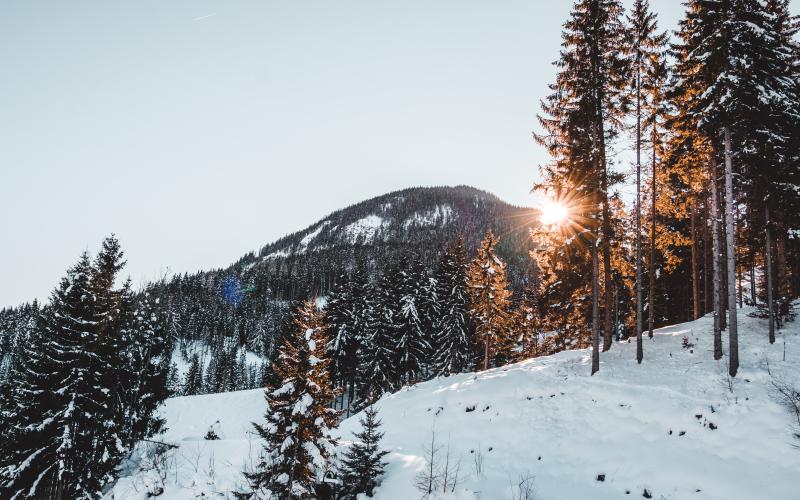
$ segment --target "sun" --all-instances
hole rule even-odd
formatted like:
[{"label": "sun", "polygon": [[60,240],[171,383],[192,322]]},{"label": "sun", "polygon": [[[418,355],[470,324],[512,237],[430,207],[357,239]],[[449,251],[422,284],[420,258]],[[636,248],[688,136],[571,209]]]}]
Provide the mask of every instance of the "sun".
[{"label": "sun", "polygon": [[541,223],[548,225],[556,225],[561,224],[566,221],[569,215],[567,207],[561,203],[553,201],[548,201],[540,207],[541,213]]}]

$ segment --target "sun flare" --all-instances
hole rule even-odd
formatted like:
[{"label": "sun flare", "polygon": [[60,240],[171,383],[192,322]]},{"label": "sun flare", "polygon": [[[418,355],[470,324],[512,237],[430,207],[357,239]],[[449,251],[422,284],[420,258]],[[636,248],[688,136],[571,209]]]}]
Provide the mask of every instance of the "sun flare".
[{"label": "sun flare", "polygon": [[549,201],[540,207],[541,213],[541,223],[548,225],[554,225],[563,223],[568,217],[568,209],[564,204],[553,201]]}]

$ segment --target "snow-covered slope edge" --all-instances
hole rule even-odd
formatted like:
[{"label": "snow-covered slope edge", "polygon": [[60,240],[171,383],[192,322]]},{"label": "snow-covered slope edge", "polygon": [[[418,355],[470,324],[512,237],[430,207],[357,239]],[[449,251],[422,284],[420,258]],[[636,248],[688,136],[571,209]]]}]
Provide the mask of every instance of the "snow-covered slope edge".
[{"label": "snow-covered slope edge", "polygon": [[[385,433],[383,446],[390,450],[388,472],[375,498],[397,500],[421,497],[414,487],[414,477],[424,464],[425,449],[435,429],[442,461],[449,440],[451,460],[461,460],[459,488],[449,498],[513,499],[512,487],[522,477],[532,477],[537,499],[598,499],[641,498],[646,488],[655,499],[797,499],[797,479],[800,475],[800,451],[793,446],[790,415],[773,400],[768,368],[783,379],[800,385],[800,332],[796,323],[785,329],[786,358],[783,362],[783,335],[774,346],[767,344],[765,322],[742,315],[740,321],[740,372],[730,388],[725,359],[713,362],[710,317],[658,330],[654,339],[645,339],[645,362],[637,366],[634,343],[619,343],[602,356],[601,372],[589,377],[589,351],[570,351],[475,374],[465,374],[419,384],[384,398],[378,403]],[[170,428],[161,439],[180,445],[169,456],[163,500],[206,497],[231,498],[230,491],[243,484],[242,469],[257,456],[260,444],[251,433],[250,421],[261,421],[264,407],[262,390],[169,399],[162,411]],[[122,477],[112,492],[114,499],[146,499],[146,485],[158,482],[153,471]],[[345,440],[359,427],[358,415],[343,422],[339,432]],[[212,423],[221,440],[207,442],[203,437]],[[483,457],[483,472],[476,472],[476,457]],[[694,347],[682,348],[684,335]]]}]

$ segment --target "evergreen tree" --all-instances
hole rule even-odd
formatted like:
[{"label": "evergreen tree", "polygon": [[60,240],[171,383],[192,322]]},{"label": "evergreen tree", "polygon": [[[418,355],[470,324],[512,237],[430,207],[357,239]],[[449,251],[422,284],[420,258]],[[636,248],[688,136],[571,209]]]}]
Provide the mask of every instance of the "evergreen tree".
[{"label": "evergreen tree", "polygon": [[125,326],[122,330],[122,342],[125,346],[123,362],[116,373],[122,399],[121,414],[125,423],[124,433],[126,447],[131,450],[136,442],[161,431],[164,421],[154,416],[157,408],[169,395],[167,380],[168,372],[164,370],[162,360],[169,358],[168,343],[165,338],[164,324],[159,318],[158,299],[151,291],[146,290],[135,300],[130,294],[130,285],[128,281],[123,290],[122,305],[127,308],[133,306],[132,317],[126,319]]},{"label": "evergreen tree", "polygon": [[[643,276],[642,239],[642,195],[642,163],[641,159],[643,135],[648,124],[647,115],[653,115],[662,104],[659,100],[665,65],[662,54],[667,43],[667,34],[658,32],[656,16],[650,9],[648,0],[635,0],[628,22],[628,30],[630,34],[630,42],[628,49],[633,77],[632,99],[635,103],[636,135],[636,234],[635,238],[636,256],[636,279],[635,284],[636,312],[637,362],[641,363],[643,358],[642,330],[643,326],[643,295],[642,284]],[[656,145],[654,140],[652,146],[655,152]],[[652,127],[658,123],[650,123]],[[655,129],[653,136],[657,136]]]},{"label": "evergreen tree", "polygon": [[[689,2],[686,17],[680,22],[679,43],[672,48],[677,57],[675,94],[680,97],[698,127],[698,133],[707,138],[712,148],[712,223],[715,233],[715,295],[716,337],[724,322],[724,307],[727,300],[728,313],[727,324],[729,336],[729,374],[734,377],[738,369],[738,344],[735,282],[736,262],[734,206],[738,204],[748,183],[758,187],[752,191],[762,197],[780,169],[769,169],[787,135],[764,123],[765,116],[773,123],[787,123],[780,119],[778,109],[785,109],[792,100],[790,77],[792,73],[789,53],[775,18],[760,0],[694,0]],[[716,167],[717,163],[724,164],[724,176],[719,176]],[[724,189],[718,189],[716,180],[724,177]],[[720,231],[725,237],[723,253],[719,235]],[[794,116],[783,114],[791,121],[796,121],[796,106]],[[763,206],[764,199],[750,201]],[[717,344],[714,355],[719,356],[721,349]],[[727,280],[727,295],[721,292]],[[724,209],[717,203],[724,200]],[[724,219],[724,228],[719,227]]]},{"label": "evergreen tree", "polygon": [[377,418],[377,410],[373,407],[369,407],[364,410],[364,414],[359,421],[362,427],[362,432],[353,434],[357,441],[352,444],[345,453],[341,467],[341,479],[344,486],[344,498],[354,500],[360,493],[372,498],[375,487],[378,485],[386,464],[382,459],[389,452],[381,450],[379,444],[384,434],[378,430],[382,422]]},{"label": "evergreen tree", "polygon": [[332,371],[335,385],[344,387],[347,397],[348,409],[354,397],[358,363],[358,349],[362,342],[367,323],[368,315],[367,305],[370,286],[363,272],[358,268],[349,276],[343,274],[332,290],[326,308],[326,319],[332,339],[329,345],[329,356],[332,362]]},{"label": "evergreen tree", "polygon": [[237,360],[234,381],[235,379],[236,390],[244,390],[249,388],[249,376],[248,367],[246,361],[246,349],[242,348],[239,352],[239,355]]},{"label": "evergreen tree", "polygon": [[355,407],[356,411],[377,401],[385,392],[389,392],[400,387],[401,374],[398,367],[397,343],[395,336],[396,331],[395,326],[396,300],[393,294],[392,275],[388,272],[380,279],[373,296],[366,299],[368,306],[368,313],[364,341],[360,347],[358,355],[357,401]]},{"label": "evergreen tree", "polygon": [[177,363],[172,362],[168,371],[166,386],[167,387],[168,397],[171,397],[183,395],[181,387],[180,375],[179,375]]},{"label": "evergreen tree", "polygon": [[547,133],[535,136],[539,142],[547,147],[553,158],[553,164],[544,167],[542,189],[560,196],[569,192],[572,215],[579,237],[570,242],[589,250],[591,257],[591,317],[593,350],[592,374],[599,369],[600,302],[599,251],[603,252],[604,298],[603,346],[606,351],[611,345],[614,304],[614,289],[611,252],[613,231],[609,188],[622,179],[611,170],[607,150],[607,141],[616,135],[621,126],[621,118],[627,110],[627,95],[624,91],[628,80],[629,63],[623,53],[627,34],[622,21],[623,8],[619,0],[581,0],[574,4],[570,18],[564,26],[561,56],[556,63],[558,74],[555,83],[551,85],[552,94],[542,104],[546,116],[538,118]]},{"label": "evergreen tree", "polygon": [[434,325],[435,339],[435,352],[433,358],[433,375],[438,376],[446,376],[467,371],[471,366],[474,334],[469,319],[469,296],[467,290],[467,258],[463,240],[460,236],[446,249],[441,258],[436,279],[436,291],[439,315]]},{"label": "evergreen tree", "polygon": [[12,395],[14,402],[13,416],[4,422],[10,431],[5,444],[9,452],[3,456],[4,462],[0,467],[3,498],[17,498],[92,499],[98,497],[108,477],[94,474],[99,451],[104,451],[105,436],[96,435],[108,430],[96,428],[107,417],[108,408],[106,396],[101,392],[96,369],[100,364],[94,351],[98,342],[98,327],[92,281],[93,270],[88,255],[84,253],[78,263],[72,267],[52,294],[50,304],[46,309],[26,349],[18,383]]},{"label": "evergreen tree", "polygon": [[203,377],[202,368],[198,354],[194,353],[192,356],[190,366],[185,376],[185,379],[183,387],[183,395],[195,395],[201,393],[203,384]]},{"label": "evergreen tree", "polygon": [[424,378],[424,372],[431,348],[424,328],[427,321],[426,316],[426,301],[425,296],[426,286],[429,282],[426,269],[419,261],[404,257],[391,275],[392,287],[389,294],[395,299],[390,303],[396,306],[393,315],[393,327],[395,331],[396,347],[395,352],[397,356],[400,375],[402,383],[412,384]]},{"label": "evergreen tree", "polygon": [[335,398],[335,392],[331,385],[329,370],[330,361],[326,357],[327,339],[323,316],[316,308],[314,300],[307,300],[298,309],[295,316],[295,333],[285,339],[274,370],[281,381],[281,386],[266,392],[268,411],[265,425],[254,424],[257,433],[265,441],[264,452],[254,472],[246,474],[252,489],[249,498],[284,500],[316,498],[315,490],[327,465],[328,456],[335,451],[335,442],[329,431],[336,425],[338,412],[329,407]]},{"label": "evergreen tree", "polygon": [[482,366],[484,370],[488,369],[493,361],[498,365],[510,360],[513,341],[510,337],[509,327],[510,297],[504,264],[495,253],[496,238],[490,230],[481,244],[476,257],[470,265],[467,276],[467,283],[470,296],[470,314],[476,330],[476,340],[482,351]]},{"label": "evergreen tree", "polygon": [[534,284],[529,284],[523,291],[522,296],[517,306],[511,314],[510,319],[511,328],[517,347],[517,359],[523,360],[539,356],[538,300],[538,294]]}]

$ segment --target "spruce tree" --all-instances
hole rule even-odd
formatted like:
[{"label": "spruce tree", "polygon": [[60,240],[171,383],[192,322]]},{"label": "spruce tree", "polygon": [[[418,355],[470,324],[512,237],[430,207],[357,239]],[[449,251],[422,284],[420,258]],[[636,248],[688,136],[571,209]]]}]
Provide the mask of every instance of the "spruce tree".
[{"label": "spruce tree", "polygon": [[185,376],[182,395],[190,396],[199,394],[202,392],[203,378],[202,368],[198,354],[194,353],[192,356],[190,366]]},{"label": "spruce tree", "polygon": [[547,133],[535,136],[548,150],[553,158],[552,163],[543,168],[544,181],[539,188],[569,202],[576,236],[569,244],[579,246],[590,254],[592,299],[589,313],[584,318],[590,318],[593,348],[592,374],[599,370],[600,328],[600,250],[603,254],[604,295],[603,348],[610,349],[614,308],[611,257],[612,227],[609,190],[621,177],[610,169],[607,151],[608,140],[616,135],[621,126],[621,118],[627,110],[627,95],[624,91],[628,80],[629,62],[624,56],[626,34],[622,21],[623,8],[619,0],[581,0],[574,4],[569,19],[564,25],[561,56],[556,63],[558,70],[556,81],[549,88],[553,91],[542,103],[544,114],[538,118]]},{"label": "spruce tree", "polygon": [[[637,362],[641,364],[643,357],[642,330],[643,326],[643,279],[641,194],[642,188],[642,152],[643,134],[648,123],[647,116],[657,112],[662,103],[658,102],[665,66],[662,54],[667,43],[667,34],[658,32],[656,16],[650,9],[648,0],[635,0],[631,13],[628,18],[629,43],[628,48],[633,79],[632,98],[635,104],[636,134],[636,234],[635,238],[636,254],[636,273],[635,286],[636,310]],[[653,140],[652,148],[655,153],[656,144]],[[657,137],[657,133],[654,129],[653,137]],[[656,126],[658,122],[653,122],[651,126]]]},{"label": "spruce tree", "polygon": [[347,396],[348,408],[354,396],[358,362],[358,349],[362,342],[367,322],[367,307],[370,290],[369,284],[364,274],[360,269],[356,269],[350,276],[343,274],[334,286],[326,306],[326,321],[328,325],[331,337],[331,341],[328,346],[328,354],[331,359],[334,384],[343,387]]},{"label": "spruce tree", "polygon": [[0,468],[2,498],[92,499],[98,497],[108,477],[93,473],[98,450],[104,451],[105,436],[98,436],[97,422],[107,417],[108,407],[105,395],[97,392],[102,388],[97,379],[99,362],[95,351],[98,340],[92,281],[93,270],[88,254],[84,253],[78,263],[71,268],[51,296],[50,304],[45,310],[26,348],[20,378],[12,396],[14,403],[13,416],[4,421],[10,432],[4,445],[9,449]]},{"label": "spruce tree", "polygon": [[509,325],[510,297],[504,264],[495,253],[496,238],[490,230],[481,244],[476,257],[471,263],[468,271],[467,284],[470,297],[470,315],[475,326],[477,343],[482,351],[482,369],[487,370],[494,363],[501,364],[510,360],[513,340],[510,336]]},{"label": "spruce tree", "polygon": [[393,316],[393,327],[395,331],[396,347],[395,351],[399,362],[399,369],[402,383],[412,384],[424,378],[424,371],[428,360],[431,347],[427,339],[427,334],[424,330],[426,322],[426,301],[425,296],[426,286],[429,281],[425,267],[419,261],[403,257],[391,277],[393,286],[390,292],[394,299],[395,310]]},{"label": "spruce tree", "polygon": [[266,391],[267,406],[266,425],[254,424],[257,434],[265,441],[263,453],[254,471],[246,473],[252,489],[249,498],[285,500],[316,498],[315,490],[327,465],[328,458],[335,450],[335,441],[329,432],[336,424],[338,412],[330,407],[335,397],[329,374],[330,361],[326,358],[327,336],[323,316],[312,299],[306,301],[297,309],[294,319],[294,333],[285,339],[278,356],[275,372],[281,382],[279,387]]},{"label": "spruce tree", "polygon": [[354,434],[356,440],[345,453],[340,468],[341,479],[344,486],[344,498],[355,500],[360,493],[372,497],[375,489],[378,485],[386,464],[382,459],[389,452],[381,450],[379,444],[384,434],[378,430],[382,422],[377,418],[377,410],[373,407],[369,407],[364,410],[364,414],[359,420],[363,431]]},{"label": "spruce tree", "polygon": [[473,356],[473,333],[469,317],[469,296],[467,290],[467,258],[463,238],[459,237],[445,251],[442,255],[436,277],[436,293],[438,304],[439,315],[434,325],[434,338],[435,352],[433,356],[433,375],[438,376],[445,376],[464,372],[470,369]]},{"label": "spruce tree", "polygon": [[357,400],[354,409],[359,410],[375,402],[385,393],[399,388],[402,374],[398,367],[398,359],[396,334],[396,299],[393,293],[393,273],[386,273],[379,281],[372,296],[366,298],[368,312],[365,331],[365,338],[358,351]]},{"label": "spruce tree", "polygon": [[530,283],[524,290],[517,306],[511,314],[510,319],[511,328],[517,347],[516,358],[520,360],[532,358],[539,355],[538,300],[538,292],[535,288],[534,284]]},{"label": "spruce tree", "polygon": [[[724,209],[719,210],[718,197],[712,194],[712,224],[715,231],[715,265],[716,333],[724,322],[723,302],[728,301],[729,375],[735,376],[738,369],[738,343],[735,282],[736,262],[734,206],[741,201],[744,186],[751,184],[758,187],[751,192],[763,194],[780,169],[772,169],[762,160],[774,161],[776,151],[780,150],[781,134],[763,121],[766,116],[771,122],[780,123],[776,110],[785,108],[792,102],[790,90],[794,84],[786,82],[791,71],[785,51],[791,51],[781,39],[780,30],[769,10],[758,0],[694,0],[689,2],[686,17],[680,22],[679,41],[672,49],[677,58],[675,92],[698,126],[698,132],[707,138],[712,148],[712,193],[717,190],[717,178],[724,178],[724,189],[719,197],[724,203]],[[718,236],[720,221],[724,221],[724,253]],[[727,281],[727,295],[722,294],[723,270]],[[717,164],[724,165],[724,175],[719,175]],[[763,205],[764,199],[750,202]],[[715,347],[715,358],[722,349]]]},{"label": "spruce tree", "polygon": [[168,371],[164,370],[163,360],[168,359],[171,352],[167,351],[168,343],[165,338],[165,331],[163,322],[160,318],[158,299],[151,290],[145,290],[135,300],[130,294],[130,282],[123,287],[122,308],[133,308],[132,315],[126,318],[121,333],[122,343],[125,347],[121,365],[116,373],[122,399],[122,407],[120,413],[125,424],[124,432],[126,448],[132,449],[136,442],[161,431],[164,421],[154,416],[156,408],[168,397],[170,390],[167,383]]}]

